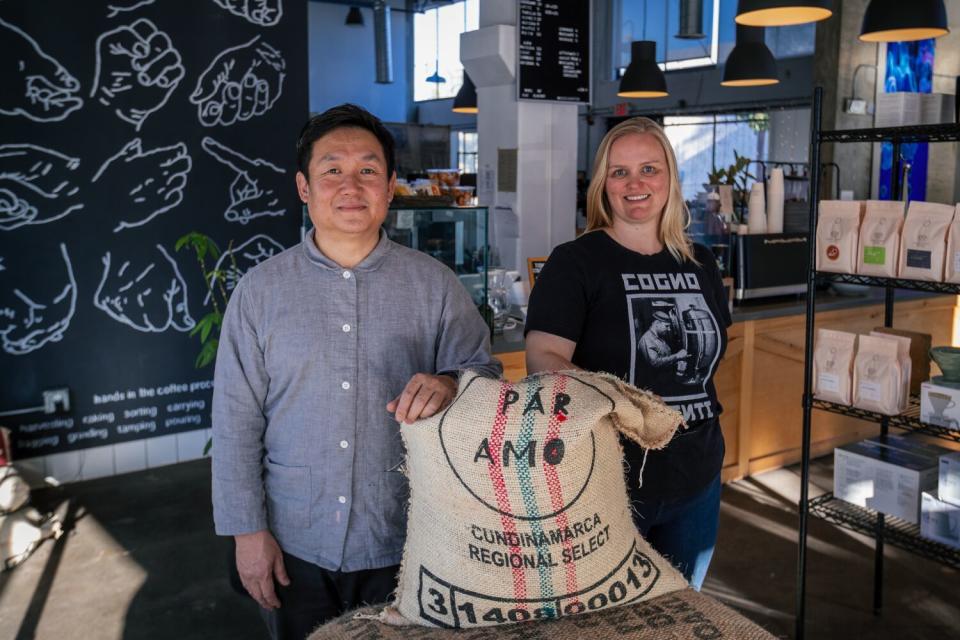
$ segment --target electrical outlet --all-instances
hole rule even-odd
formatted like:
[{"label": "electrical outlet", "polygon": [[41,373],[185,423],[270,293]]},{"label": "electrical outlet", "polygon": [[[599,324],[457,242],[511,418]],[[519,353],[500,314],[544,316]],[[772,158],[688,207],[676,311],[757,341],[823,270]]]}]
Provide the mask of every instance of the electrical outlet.
[{"label": "electrical outlet", "polygon": [[60,389],[44,390],[43,394],[44,405],[43,409],[45,414],[52,414],[58,412],[58,403],[61,411],[65,413],[70,411],[70,394],[68,388],[58,388]]}]

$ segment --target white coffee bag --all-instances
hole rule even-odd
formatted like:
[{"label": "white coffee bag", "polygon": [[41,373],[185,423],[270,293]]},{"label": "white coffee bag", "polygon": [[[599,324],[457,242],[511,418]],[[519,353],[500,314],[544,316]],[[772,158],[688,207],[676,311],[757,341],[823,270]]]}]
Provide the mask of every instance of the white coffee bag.
[{"label": "white coffee bag", "polygon": [[818,329],[814,354],[813,373],[814,396],[819,399],[846,405],[852,404],[852,371],[855,354],[856,334],[826,329]]},{"label": "white coffee bag", "polygon": [[947,240],[947,253],[945,261],[945,274],[944,281],[952,283],[960,283],[960,203],[955,206],[955,214],[952,222],[949,228]]},{"label": "white coffee bag", "polygon": [[859,274],[881,277],[896,277],[900,242],[900,235],[904,219],[904,203],[897,201],[866,201],[863,221],[860,230],[857,270]]},{"label": "white coffee bag", "polygon": [[863,208],[863,203],[854,201],[838,201],[824,200],[819,203],[819,216],[817,228],[817,248],[816,267],[818,271],[852,274],[856,272],[858,240]]},{"label": "white coffee bag", "polygon": [[898,405],[900,412],[905,411],[908,407],[910,395],[910,388],[912,373],[912,362],[910,354],[911,344],[911,338],[904,336],[885,333],[877,331],[871,331],[870,336],[878,337],[895,341],[898,346],[898,360],[900,364],[902,381],[902,386],[898,393]]},{"label": "white coffee bag", "polygon": [[898,354],[898,345],[896,341],[874,336],[860,336],[854,369],[853,403],[855,407],[888,415],[895,415],[900,412],[899,396],[902,385],[902,374]]},{"label": "white coffee bag", "polygon": [[901,247],[898,273],[901,278],[939,282],[944,280],[944,259],[946,255],[946,238],[954,217],[955,207],[946,205],[916,201],[910,203],[901,236]]}]

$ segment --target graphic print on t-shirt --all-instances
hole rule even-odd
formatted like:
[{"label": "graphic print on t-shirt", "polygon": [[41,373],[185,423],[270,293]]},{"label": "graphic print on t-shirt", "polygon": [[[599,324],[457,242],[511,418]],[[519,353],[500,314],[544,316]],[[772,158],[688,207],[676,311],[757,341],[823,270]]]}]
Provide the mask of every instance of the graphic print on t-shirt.
[{"label": "graphic print on t-shirt", "polygon": [[625,274],[624,283],[626,290],[654,289],[645,293],[628,293],[626,297],[632,348],[629,383],[636,384],[640,378],[648,378],[651,370],[660,382],[659,387],[672,389],[672,393],[661,393],[665,402],[680,411],[688,422],[714,417],[711,402],[706,386],[714,371],[720,356],[721,338],[719,326],[702,293],[691,293],[690,289],[700,290],[699,283],[692,273],[682,280],[688,292],[662,291],[673,287],[655,286],[646,287],[646,283],[663,283],[671,281],[663,274],[652,274],[641,277]]}]

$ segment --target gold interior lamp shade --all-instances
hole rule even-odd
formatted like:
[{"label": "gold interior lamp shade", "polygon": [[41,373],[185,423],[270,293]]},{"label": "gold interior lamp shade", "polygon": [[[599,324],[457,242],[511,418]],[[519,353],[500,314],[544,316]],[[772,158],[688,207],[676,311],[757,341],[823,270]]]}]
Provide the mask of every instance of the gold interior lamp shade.
[{"label": "gold interior lamp shade", "polygon": [[872,0],[866,10],[859,39],[865,42],[900,42],[921,40],[940,37],[949,33],[946,11],[943,0]]},{"label": "gold interior lamp shade", "polygon": [[631,45],[631,61],[621,79],[617,95],[624,98],[650,99],[667,97],[669,94],[664,73],[656,63],[656,43],[652,41],[633,41]]},{"label": "gold interior lamp shade", "polygon": [[833,13],[832,0],[740,0],[735,20],[737,24],[748,26],[771,27],[796,25],[820,21],[829,18]]}]

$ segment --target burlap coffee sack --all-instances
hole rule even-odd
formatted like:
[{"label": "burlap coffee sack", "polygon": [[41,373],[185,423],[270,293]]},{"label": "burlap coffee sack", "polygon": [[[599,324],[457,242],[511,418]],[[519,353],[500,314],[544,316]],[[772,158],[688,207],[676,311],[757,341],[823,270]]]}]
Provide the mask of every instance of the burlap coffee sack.
[{"label": "burlap coffee sack", "polygon": [[686,581],[635,530],[627,497],[618,431],[646,448],[659,449],[669,442],[683,418],[654,397],[611,376],[581,372],[536,375],[515,383],[469,375],[462,378],[455,401],[441,414],[401,429],[407,452],[407,472],[411,489],[407,536],[395,605],[401,616],[383,618],[432,626],[463,628],[559,617],[648,599],[686,587]]},{"label": "burlap coffee sack", "polygon": [[453,630],[419,627],[394,627],[375,620],[379,608],[370,607],[346,614],[317,629],[307,640],[583,640],[685,640],[694,639],[771,640],[775,637],[741,615],[710,597],[688,588],[639,603],[561,619],[467,630]]}]

